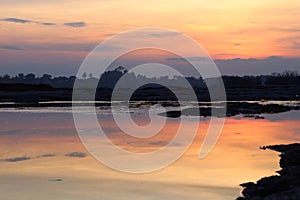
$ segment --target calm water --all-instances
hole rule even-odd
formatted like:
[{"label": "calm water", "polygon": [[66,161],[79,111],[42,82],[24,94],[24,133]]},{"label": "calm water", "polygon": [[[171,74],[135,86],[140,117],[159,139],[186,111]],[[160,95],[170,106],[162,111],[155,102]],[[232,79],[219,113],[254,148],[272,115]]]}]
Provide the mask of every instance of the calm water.
[{"label": "calm water", "polygon": [[[116,200],[149,199],[180,199],[234,199],[239,196],[241,189],[238,184],[249,181],[254,181],[262,177],[274,174],[279,169],[277,152],[259,150],[259,146],[266,145],[299,142],[300,130],[299,122],[300,118],[300,112],[294,111],[272,115],[265,115],[266,119],[255,120],[239,116],[227,119],[221,137],[212,152],[204,159],[198,159],[198,153],[209,123],[208,119],[203,118],[200,122],[191,117],[184,123],[200,123],[195,141],[189,149],[180,159],[170,166],[161,170],[151,173],[135,175],[118,172],[105,166],[92,157],[83,146],[74,127],[73,118],[69,108],[41,109],[1,109],[0,117],[0,199],[12,200],[27,199],[36,199],[51,200],[55,199],[74,200],[112,199]],[[110,139],[116,144],[127,150],[138,152],[147,152],[160,148],[172,138],[178,127],[179,119],[173,119],[169,120],[159,134],[153,137],[148,142],[126,138],[113,122],[110,114],[103,109],[97,113],[99,121],[109,132]],[[142,126],[149,123],[146,109],[140,108],[132,111],[132,116],[136,123]],[[68,155],[73,152],[79,152],[75,154]]]}]

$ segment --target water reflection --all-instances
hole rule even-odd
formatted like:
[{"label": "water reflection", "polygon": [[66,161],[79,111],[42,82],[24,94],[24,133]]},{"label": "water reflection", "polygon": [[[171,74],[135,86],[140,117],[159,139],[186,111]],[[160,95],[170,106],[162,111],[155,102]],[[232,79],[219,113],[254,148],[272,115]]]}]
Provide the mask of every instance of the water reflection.
[{"label": "water reflection", "polygon": [[[295,111],[273,115],[265,115],[266,119],[228,118],[219,141],[213,150],[205,159],[199,160],[198,155],[200,146],[208,126],[208,120],[202,119],[195,141],[186,153],[179,160],[169,167],[157,172],[141,175],[134,175],[117,172],[104,166],[90,156],[81,143],[75,130],[71,113],[58,113],[52,112],[32,113],[21,111],[17,112],[0,112],[0,195],[1,199],[85,199],[223,199],[233,199],[239,196],[239,184],[248,181],[254,181],[264,176],[270,175],[279,169],[277,153],[270,151],[260,150],[258,146],[276,144],[285,144],[299,141],[299,112]],[[137,152],[146,152],[158,149],[165,145],[173,137],[178,125],[178,120],[170,119],[160,133],[147,140],[140,140],[124,135],[115,125],[107,113],[99,113],[99,120],[108,131],[109,138],[116,144],[127,150]],[[143,125],[147,123],[147,115],[140,110],[134,114],[136,123]],[[191,117],[186,123],[200,123]],[[57,182],[47,180],[63,179]],[[84,155],[88,156],[65,156],[68,155]]]}]

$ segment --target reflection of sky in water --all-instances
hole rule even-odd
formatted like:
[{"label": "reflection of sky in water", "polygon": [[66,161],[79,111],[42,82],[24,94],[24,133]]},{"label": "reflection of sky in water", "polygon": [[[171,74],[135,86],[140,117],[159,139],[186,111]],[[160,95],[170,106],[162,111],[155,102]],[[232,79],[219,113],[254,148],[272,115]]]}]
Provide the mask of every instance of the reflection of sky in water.
[{"label": "reflection of sky in water", "polygon": [[290,110],[292,111],[276,114],[277,115],[271,114],[266,114],[264,115],[268,120],[273,121],[290,120],[300,120],[300,112],[295,110]]},{"label": "reflection of sky in water", "polygon": [[[169,167],[157,172],[141,175],[130,175],[111,170],[99,163],[88,154],[81,143],[74,127],[72,116],[70,112],[65,113],[45,112],[27,113],[20,110],[16,112],[0,112],[0,199],[76,199],[193,199],[235,199],[239,194],[240,189],[238,183],[257,180],[261,177],[273,174],[279,169],[277,152],[259,150],[258,146],[265,145],[295,142],[299,141],[299,111],[293,111],[271,115],[265,115],[266,119],[255,120],[243,118],[239,119],[231,118],[227,119],[221,138],[211,153],[204,160],[199,160],[197,155],[209,122],[204,119],[200,123],[200,127],[195,141],[189,150],[177,161]],[[174,119],[169,120],[161,134],[148,140],[143,141],[127,140],[118,128],[113,123],[108,113],[99,113],[99,119],[113,142],[128,150],[137,151],[153,150],[162,146],[172,137],[172,132],[176,131],[178,120]],[[136,123],[143,125],[147,124],[147,115],[141,111],[134,113]],[[186,123],[199,123],[193,118],[189,118]],[[59,182],[48,181],[48,180],[63,179]]]}]

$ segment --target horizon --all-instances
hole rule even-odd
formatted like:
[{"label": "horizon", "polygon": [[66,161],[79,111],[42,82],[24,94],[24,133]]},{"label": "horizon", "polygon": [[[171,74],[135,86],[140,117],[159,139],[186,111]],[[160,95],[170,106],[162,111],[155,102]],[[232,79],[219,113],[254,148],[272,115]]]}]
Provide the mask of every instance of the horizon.
[{"label": "horizon", "polygon": [[[251,76],[270,75],[273,73],[282,73],[286,71],[293,71],[300,72],[300,67],[296,64],[300,62],[300,58],[286,58],[274,56],[271,56],[264,59],[249,58],[245,59],[240,58],[226,59],[220,59],[214,60],[219,69],[222,76]],[[41,72],[40,70],[18,71],[14,72],[10,70],[3,71],[0,76],[8,75],[12,77],[16,76],[20,73],[28,74],[32,73],[37,76],[41,76],[45,74],[48,74],[54,77],[63,76],[76,76],[77,68],[74,68],[72,73],[70,72],[66,73],[46,71],[47,72]],[[114,66],[110,71],[115,69],[119,66],[126,68],[126,66],[122,65],[118,65]],[[194,77],[192,73],[187,72],[187,77]],[[239,69],[243,64],[247,69]],[[181,66],[178,67],[185,67],[184,64]],[[171,60],[173,58],[166,58]],[[174,60],[179,62],[181,60]],[[263,70],[264,64],[266,66]]]},{"label": "horizon", "polygon": [[[66,78],[76,77],[78,79],[83,79],[81,80],[88,79],[97,79],[101,78],[102,73],[98,78],[98,76],[94,76],[92,73],[88,74],[85,72],[85,76],[83,73],[81,76],[76,76],[76,74],[66,75],[56,75],[46,73],[42,74],[36,74],[33,72],[23,73],[25,72],[19,72],[15,74],[10,74],[6,73],[4,74],[0,74],[0,78],[5,78],[3,77],[7,76],[11,79],[16,78],[20,78],[20,76],[24,76],[24,78],[28,75],[34,75],[35,79],[39,79],[43,77],[43,76],[47,76],[49,75],[51,79],[63,77]],[[295,70],[286,70],[279,72],[277,71],[271,72],[268,74],[244,74],[236,75],[232,74],[232,75],[221,74],[223,78],[224,77],[242,77],[240,78],[247,77],[253,77],[268,76],[281,77],[300,76],[299,71]],[[117,71],[117,69],[121,67],[127,71],[121,73],[131,73],[135,75],[136,76],[140,75],[145,77],[148,78],[157,78],[168,77],[168,79],[175,79],[173,78],[179,75],[175,75],[177,74],[171,75],[166,73],[165,75],[163,74],[159,76],[153,76],[150,72],[148,77],[144,72],[138,73],[134,71],[132,72],[128,72],[127,69],[122,66],[119,66],[112,69],[105,71],[106,72],[110,72]],[[187,76],[184,76],[187,78],[193,78],[198,79],[202,77]]]}]

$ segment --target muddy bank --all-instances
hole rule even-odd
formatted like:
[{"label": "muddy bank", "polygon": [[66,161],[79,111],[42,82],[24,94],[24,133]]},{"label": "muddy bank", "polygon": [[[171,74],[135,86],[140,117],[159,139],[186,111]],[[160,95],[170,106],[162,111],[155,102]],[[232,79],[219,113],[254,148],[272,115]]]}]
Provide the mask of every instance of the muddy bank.
[{"label": "muddy bank", "polygon": [[199,107],[193,108],[188,108],[180,110],[176,110],[168,111],[164,113],[160,113],[160,115],[172,118],[177,118],[181,116],[181,115],[186,116],[198,116],[198,115],[206,117],[212,115],[211,110],[212,107],[215,107],[217,113],[213,116],[220,117],[229,117],[239,115],[243,115],[250,118],[262,119],[261,114],[270,114],[286,112],[292,110],[300,110],[300,105],[287,105],[273,104],[275,103],[269,104],[264,104],[263,102],[259,103],[239,102],[228,102],[226,106],[226,112],[220,115],[221,109],[226,105],[223,103],[199,103]]},{"label": "muddy bank", "polygon": [[300,143],[294,143],[296,144],[283,145],[279,145],[265,146],[260,148],[264,150],[268,149],[280,152],[280,164],[281,170],[277,172],[279,174],[272,176],[263,178],[259,180],[255,183],[251,182],[240,184],[244,188],[242,192],[243,197],[238,197],[237,200],[296,200],[300,199]]},{"label": "muddy bank", "polygon": [[[48,101],[72,101],[72,88],[54,88],[48,85],[12,84],[8,84],[0,83],[0,102],[11,102],[28,103]],[[258,86],[234,86],[230,85],[225,87],[227,101],[242,101],[279,100],[300,100],[300,84],[296,85],[280,85]],[[167,88],[163,87],[143,87],[134,91],[134,93],[131,97],[131,100],[136,101],[176,101],[177,99],[173,92]],[[111,99],[112,89],[108,88],[98,88],[95,95],[95,101],[110,101]],[[193,88],[199,102],[203,101],[210,102],[210,96],[207,88]],[[78,92],[82,93],[81,99],[84,101],[88,94],[95,91],[88,89],[82,89]],[[185,94],[188,102],[189,98],[190,91],[179,87],[175,90]],[[128,89],[125,88],[120,90],[121,93],[129,93]],[[119,100],[123,100],[123,96],[121,96]]]}]

